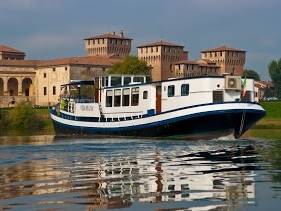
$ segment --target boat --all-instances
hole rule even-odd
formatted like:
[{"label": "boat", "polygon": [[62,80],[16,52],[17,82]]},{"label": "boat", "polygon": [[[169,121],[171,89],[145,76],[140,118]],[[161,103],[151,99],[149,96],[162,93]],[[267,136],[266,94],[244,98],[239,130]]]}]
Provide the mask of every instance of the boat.
[{"label": "boat", "polygon": [[81,80],[71,81],[67,84],[61,85],[61,96],[58,104],[50,109],[51,120],[53,120],[55,129],[57,135],[85,135],[120,136],[143,137],[177,137],[193,139],[214,138],[231,135],[238,139],[243,134],[265,115],[265,111],[255,99],[254,79],[241,79],[241,77],[228,75],[224,76],[206,76],[187,78],[174,78],[167,80],[150,82],[148,76],[142,75],[107,75],[93,78],[93,80]]}]

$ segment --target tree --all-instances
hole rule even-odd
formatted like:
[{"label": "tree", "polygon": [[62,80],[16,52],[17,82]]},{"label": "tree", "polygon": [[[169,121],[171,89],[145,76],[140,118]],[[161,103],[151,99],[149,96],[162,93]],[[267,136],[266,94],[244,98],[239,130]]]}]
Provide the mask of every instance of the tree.
[{"label": "tree", "polygon": [[147,75],[149,74],[149,70],[150,68],[145,61],[142,61],[137,58],[138,57],[132,56],[127,56],[122,62],[116,63],[109,69],[108,73],[113,74],[142,74]]},{"label": "tree", "polygon": [[258,73],[256,71],[249,69],[245,69],[243,75],[244,78],[246,76],[248,78],[252,78],[256,81],[260,81],[260,77]]},{"label": "tree", "polygon": [[274,60],[269,64],[268,69],[269,73],[275,88],[276,92],[278,98],[281,98],[281,58],[278,60]]}]

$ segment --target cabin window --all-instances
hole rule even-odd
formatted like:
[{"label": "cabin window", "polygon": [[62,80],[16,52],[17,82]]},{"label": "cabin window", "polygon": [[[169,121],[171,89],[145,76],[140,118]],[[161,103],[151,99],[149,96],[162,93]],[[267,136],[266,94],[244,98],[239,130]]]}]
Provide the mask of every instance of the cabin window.
[{"label": "cabin window", "polygon": [[151,78],[148,76],[146,76],[146,83],[147,83],[151,82]]},{"label": "cabin window", "polygon": [[174,85],[170,85],[169,87],[168,85],[168,97],[173,97],[175,94],[175,86]]},{"label": "cabin window", "polygon": [[139,82],[144,83],[144,78],[142,77],[134,77],[133,80],[133,82]]},{"label": "cabin window", "polygon": [[111,77],[111,86],[121,86],[122,82],[122,78],[120,77]]},{"label": "cabin window", "polygon": [[112,107],[113,92],[112,90],[107,90],[106,93],[106,107]]},{"label": "cabin window", "polygon": [[130,89],[128,88],[124,89],[123,89],[122,104],[122,106],[129,106],[130,102]]},{"label": "cabin window", "polygon": [[213,91],[213,103],[222,103],[223,101],[223,91]]},{"label": "cabin window", "polygon": [[102,83],[104,87],[107,87],[108,85],[108,77],[103,77],[102,79]]},{"label": "cabin window", "polygon": [[121,89],[116,89],[118,90],[114,90],[114,107],[120,107],[121,105]]},{"label": "cabin window", "polygon": [[138,87],[136,88],[132,88],[131,99],[131,106],[138,106],[139,102],[139,88]]},{"label": "cabin window", "polygon": [[147,99],[148,97],[148,91],[144,91],[143,94],[143,99]]},{"label": "cabin window", "polygon": [[127,85],[131,83],[131,77],[124,77],[124,85]]},{"label": "cabin window", "polygon": [[189,94],[189,84],[182,84],[181,87],[181,96],[188,96]]}]

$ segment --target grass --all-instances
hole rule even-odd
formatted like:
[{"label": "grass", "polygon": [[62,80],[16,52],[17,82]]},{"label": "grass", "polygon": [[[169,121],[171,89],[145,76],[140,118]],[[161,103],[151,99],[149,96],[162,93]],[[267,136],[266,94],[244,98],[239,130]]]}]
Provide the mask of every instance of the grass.
[{"label": "grass", "polygon": [[281,119],[281,101],[272,101],[270,102],[261,102],[262,107],[266,110],[267,114],[265,118],[266,119]]},{"label": "grass", "polygon": [[248,131],[244,134],[244,137],[252,137],[265,139],[276,140],[281,140],[281,101],[273,101],[269,102],[261,102],[262,107],[265,109],[267,113],[265,117],[257,123],[255,127]]}]

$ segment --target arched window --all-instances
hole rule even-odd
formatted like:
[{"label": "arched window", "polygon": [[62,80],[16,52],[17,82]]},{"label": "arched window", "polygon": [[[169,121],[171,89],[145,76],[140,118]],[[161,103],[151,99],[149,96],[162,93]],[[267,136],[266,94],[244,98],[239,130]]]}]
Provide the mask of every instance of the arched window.
[{"label": "arched window", "polygon": [[22,92],[24,96],[29,96],[31,95],[31,91],[32,81],[30,78],[25,78],[22,82]]},{"label": "arched window", "polygon": [[8,91],[10,96],[18,96],[18,80],[15,78],[10,78],[8,81]]}]

